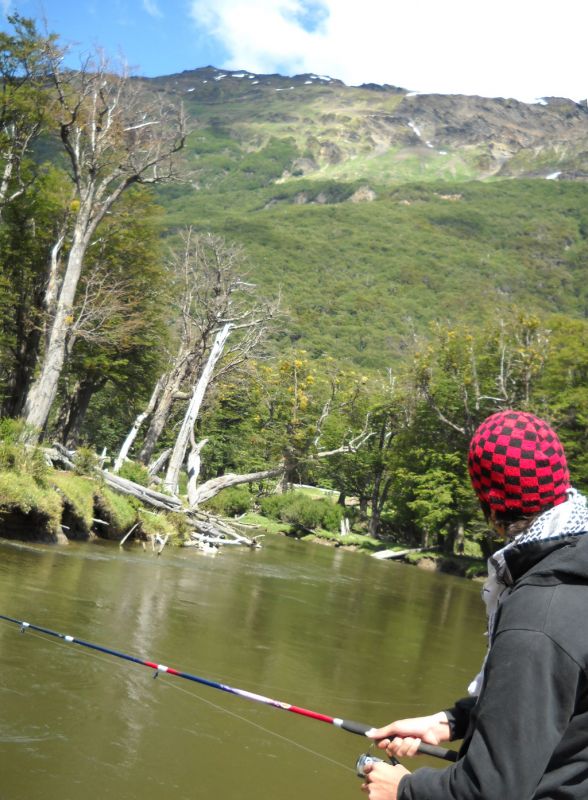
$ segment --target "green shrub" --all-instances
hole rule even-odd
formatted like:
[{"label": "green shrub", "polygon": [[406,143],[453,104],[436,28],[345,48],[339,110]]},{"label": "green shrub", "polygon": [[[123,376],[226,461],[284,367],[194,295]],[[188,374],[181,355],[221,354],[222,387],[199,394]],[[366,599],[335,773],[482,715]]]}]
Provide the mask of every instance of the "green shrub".
[{"label": "green shrub", "polygon": [[73,456],[73,460],[76,474],[91,476],[95,473],[100,464],[100,459],[93,449],[85,447],[80,447]]},{"label": "green shrub", "polygon": [[0,471],[13,471],[17,473],[30,475],[39,482],[44,483],[49,470],[42,451],[37,447],[26,444],[33,429],[22,420],[2,419],[0,423]]},{"label": "green shrub", "polygon": [[335,504],[325,499],[318,501],[324,509],[322,519],[322,527],[327,530],[332,531],[339,531],[341,521],[345,515],[345,511],[342,506]]},{"label": "green shrub", "polygon": [[282,507],[288,502],[288,495],[281,495],[273,494],[262,498],[260,502],[260,508],[263,515],[275,520],[280,520]]},{"label": "green shrub", "polygon": [[288,522],[296,529],[313,530],[321,526],[322,517],[319,505],[319,501],[315,501],[303,496],[292,497],[291,502],[283,507],[281,511],[281,520]]},{"label": "green shrub", "polygon": [[247,487],[232,487],[224,490],[206,503],[205,507],[212,512],[221,516],[230,517],[239,516],[250,510],[252,505],[252,495]]},{"label": "green shrub", "polygon": [[136,462],[126,461],[122,466],[118,474],[121,477],[143,486],[149,486],[150,478],[148,470],[145,466]]},{"label": "green shrub", "polygon": [[271,518],[290,523],[294,529],[313,530],[320,528],[333,531],[338,531],[344,512],[343,508],[325,499],[313,499],[300,493],[291,492],[281,495],[273,495],[262,499],[261,504],[262,513]]}]

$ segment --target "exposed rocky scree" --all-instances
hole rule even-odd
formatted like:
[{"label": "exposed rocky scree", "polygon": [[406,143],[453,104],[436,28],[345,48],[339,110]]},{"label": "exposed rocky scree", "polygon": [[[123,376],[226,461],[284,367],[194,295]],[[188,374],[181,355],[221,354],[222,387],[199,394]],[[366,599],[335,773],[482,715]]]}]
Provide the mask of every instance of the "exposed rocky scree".
[{"label": "exposed rocky scree", "polygon": [[182,98],[195,126],[211,124],[210,110],[214,110],[216,125],[220,124],[244,147],[259,148],[272,136],[283,138],[290,136],[299,141],[300,156],[292,161],[288,177],[308,176],[366,154],[380,155],[392,149],[406,150],[424,158],[434,152],[442,154],[478,150],[480,178],[494,175],[562,178],[584,180],[588,174],[588,105],[563,98],[540,98],[534,103],[524,103],[513,99],[458,95],[418,94],[394,86],[370,84],[353,87],[324,75],[308,74],[295,76],[259,75],[246,71],[230,71],[207,67],[154,79],[141,79],[149,90],[173,94]]}]

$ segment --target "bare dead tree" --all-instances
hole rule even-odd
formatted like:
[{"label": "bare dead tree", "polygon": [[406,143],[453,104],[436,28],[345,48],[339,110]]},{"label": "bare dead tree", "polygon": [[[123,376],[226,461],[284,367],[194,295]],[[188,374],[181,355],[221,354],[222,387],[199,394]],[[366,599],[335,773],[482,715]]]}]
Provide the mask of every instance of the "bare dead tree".
[{"label": "bare dead tree", "polygon": [[196,464],[200,464],[199,455],[200,446],[195,445],[193,434],[194,427],[204,400],[205,395],[213,381],[223,369],[216,371],[217,364],[221,362],[229,338],[233,332],[245,330],[247,334],[231,352],[225,364],[225,372],[233,369],[247,359],[257,344],[264,339],[268,317],[257,317],[258,308],[249,309],[245,308],[238,311],[235,316],[221,321],[223,326],[217,332],[206,361],[199,375],[172,451],[164,484],[169,491],[176,494],[180,471],[184,461],[189,441],[192,441],[193,448],[191,456],[192,486],[196,483],[198,475],[195,471]]},{"label": "bare dead tree", "polygon": [[50,76],[54,94],[54,113],[63,147],[68,160],[73,189],[72,205],[75,211],[68,233],[68,251],[59,279],[52,289],[55,293],[54,310],[48,329],[47,343],[38,375],[28,394],[25,405],[25,419],[40,432],[46,423],[67,354],[67,345],[74,319],[73,308],[86,253],[98,225],[126,190],[136,184],[153,184],[175,179],[174,157],[184,144],[186,132],[182,109],[163,107],[160,101],[147,101],[138,84],[131,81],[125,71],[113,72],[103,55],[87,60],[77,72],[63,69],[61,52],[55,48],[49,54]]},{"label": "bare dead tree", "polygon": [[145,410],[137,416],[128,434],[123,443],[113,466],[113,471],[115,474],[119,472],[126,459],[141,426],[144,421],[152,412],[156,404],[162,389],[162,379],[160,378],[153,390],[151,397]]},{"label": "bare dead tree", "polygon": [[188,444],[190,440],[194,441],[193,436],[193,430],[200,411],[205,394],[211,382],[216,365],[221,358],[227,340],[231,333],[231,323],[225,323],[217,333],[206,362],[195,385],[171,454],[165,479],[163,484],[172,495],[177,493],[180,471],[184,461]]},{"label": "bare dead tree", "polygon": [[255,287],[243,278],[244,258],[242,250],[211,234],[197,234],[189,227],[181,233],[181,246],[170,253],[169,262],[170,279],[177,285],[178,344],[174,355],[170,357],[168,369],[161,378],[162,388],[150,418],[150,422],[139,456],[140,462],[147,464],[151,461],[157,443],[169,419],[175,400],[188,400],[201,373],[215,338],[224,324],[230,323],[237,336],[233,335],[211,379],[212,384],[240,367],[260,345],[267,333],[267,325],[277,312],[279,300],[270,305],[254,299]]}]

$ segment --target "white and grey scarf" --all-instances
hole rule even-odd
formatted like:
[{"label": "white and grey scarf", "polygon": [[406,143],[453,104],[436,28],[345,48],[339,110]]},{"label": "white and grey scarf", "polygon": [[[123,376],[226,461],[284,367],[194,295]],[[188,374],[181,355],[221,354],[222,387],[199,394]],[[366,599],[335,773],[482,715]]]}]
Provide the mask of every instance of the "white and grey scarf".
[{"label": "white and grey scarf", "polygon": [[[567,491],[568,500],[544,512],[524,531],[491,557],[488,561],[488,577],[484,585],[482,593],[488,619],[487,634],[490,646],[497,611],[502,597],[510,582],[505,557],[509,550],[514,547],[540,541],[563,538],[588,532],[588,507],[586,497],[572,488]],[[477,696],[481,691],[486,655],[480,671],[468,687],[468,691],[471,696]]]}]

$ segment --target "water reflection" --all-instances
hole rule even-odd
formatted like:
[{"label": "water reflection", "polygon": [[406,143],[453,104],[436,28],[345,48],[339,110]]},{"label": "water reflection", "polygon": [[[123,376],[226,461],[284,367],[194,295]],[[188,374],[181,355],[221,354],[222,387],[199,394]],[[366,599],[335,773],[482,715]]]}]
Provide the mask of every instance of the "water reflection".
[{"label": "water reflection", "polygon": [[[21,618],[141,657],[336,716],[382,725],[394,717],[443,707],[460,695],[479,665],[485,645],[479,587],[465,581],[327,548],[267,537],[262,551],[228,549],[215,559],[189,551],[167,550],[159,558],[141,550],[121,551],[113,544],[71,544],[66,547],[0,545],[0,613]],[[4,796],[13,800],[82,800],[89,786],[95,798],[192,798],[207,795],[248,800],[263,791],[280,798],[322,798],[326,790],[342,799],[361,796],[351,769],[365,741],[328,726],[163,675],[154,681],[150,670],[105,656],[89,656],[86,651],[0,624],[0,663],[2,670],[0,737]]]}]

